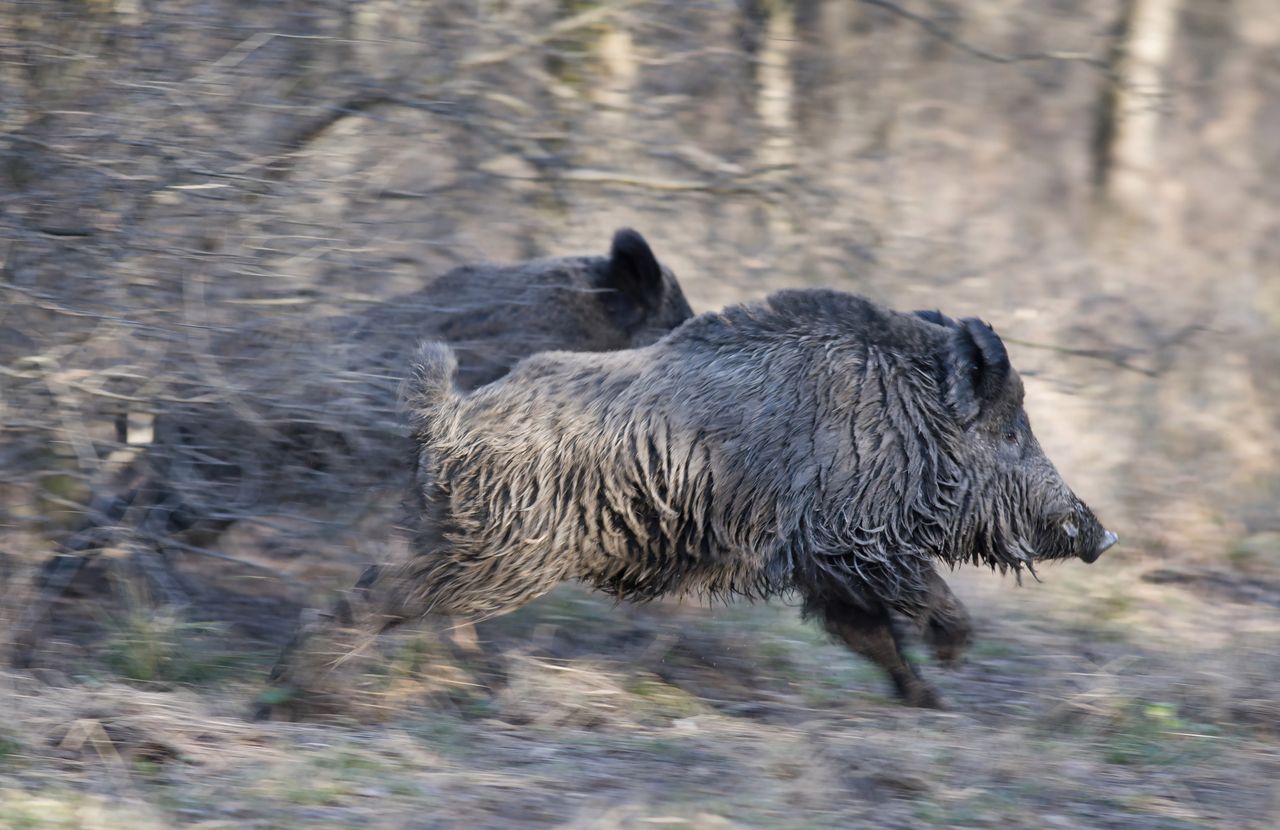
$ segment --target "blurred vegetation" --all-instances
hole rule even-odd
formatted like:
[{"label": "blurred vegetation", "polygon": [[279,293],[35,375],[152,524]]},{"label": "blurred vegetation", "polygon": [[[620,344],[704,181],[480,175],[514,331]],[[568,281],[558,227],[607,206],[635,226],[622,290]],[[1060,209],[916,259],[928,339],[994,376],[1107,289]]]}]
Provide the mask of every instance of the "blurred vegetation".
[{"label": "blurred vegetation", "polygon": [[[677,274],[698,311],[790,286],[825,285],[864,293],[895,306],[985,317],[1009,340],[1038,436],[1067,479],[1125,541],[1086,576],[1064,567],[1024,594],[958,580],[981,625],[969,667],[939,681],[956,712],[921,715],[882,701],[880,679],[783,608],[621,610],[569,589],[483,631],[508,652],[438,673],[436,644],[400,638],[361,691],[382,727],[243,724],[262,683],[261,655],[279,644],[298,608],[394,549],[387,504],[335,530],[334,511],[314,504],[248,523],[219,541],[218,558],[181,559],[197,607],[162,611],[128,595],[99,618],[61,621],[37,670],[2,674],[12,718],[0,733],[0,825],[18,827],[552,826],[557,827],[1275,827],[1280,575],[1280,82],[1280,9],[1273,0],[388,0],[245,3],[234,0],[16,0],[0,6],[0,571],[10,623],[24,575],[146,445],[151,414],[174,401],[223,403],[235,388],[268,389],[293,377],[320,317],[371,309],[460,263],[603,251],[616,226],[637,227]],[[247,325],[279,335],[279,354],[240,361],[231,378],[204,371],[214,339],[234,343]],[[319,482],[343,508],[356,501],[342,482]]]}]

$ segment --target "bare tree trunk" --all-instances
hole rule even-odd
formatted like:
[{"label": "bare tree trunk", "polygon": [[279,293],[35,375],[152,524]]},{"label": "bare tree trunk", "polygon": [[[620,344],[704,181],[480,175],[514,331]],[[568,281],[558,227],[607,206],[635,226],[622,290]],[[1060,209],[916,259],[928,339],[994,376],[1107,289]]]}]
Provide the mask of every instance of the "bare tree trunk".
[{"label": "bare tree trunk", "polygon": [[623,128],[627,119],[632,94],[639,75],[639,69],[631,33],[619,24],[615,23],[606,27],[599,40],[597,48],[606,76],[591,89],[594,99],[603,108],[605,122],[615,129]]},{"label": "bare tree trunk", "polygon": [[795,162],[794,133],[794,82],[792,70],[792,55],[795,44],[795,31],[793,15],[789,3],[777,3],[769,5],[764,39],[759,54],[757,114],[766,133],[759,154],[761,164],[767,167],[790,165]]},{"label": "bare tree trunk", "polygon": [[1150,217],[1154,193],[1153,179],[1158,169],[1162,101],[1166,97],[1165,75],[1177,32],[1177,22],[1180,0],[1127,0],[1120,38],[1114,56],[1111,80],[1102,102],[1096,149],[1096,180],[1105,203],[1135,218]]},{"label": "bare tree trunk", "polygon": [[[794,10],[790,2],[774,2],[766,5],[765,31],[758,55],[758,94],[755,108],[764,134],[757,155],[760,166],[774,171],[770,176],[779,179],[789,175],[796,162],[795,84],[793,61],[796,41]],[[774,206],[768,209],[767,218],[770,242],[787,251],[792,240],[792,223],[785,207]]]}]

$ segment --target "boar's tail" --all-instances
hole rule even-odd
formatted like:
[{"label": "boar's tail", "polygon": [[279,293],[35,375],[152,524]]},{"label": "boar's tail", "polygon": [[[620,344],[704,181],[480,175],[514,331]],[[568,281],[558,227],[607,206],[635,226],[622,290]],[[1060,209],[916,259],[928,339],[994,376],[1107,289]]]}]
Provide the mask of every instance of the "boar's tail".
[{"label": "boar's tail", "polygon": [[435,408],[455,395],[454,384],[458,366],[455,354],[449,346],[439,341],[427,341],[420,345],[414,357],[401,397],[415,427],[421,427]]}]

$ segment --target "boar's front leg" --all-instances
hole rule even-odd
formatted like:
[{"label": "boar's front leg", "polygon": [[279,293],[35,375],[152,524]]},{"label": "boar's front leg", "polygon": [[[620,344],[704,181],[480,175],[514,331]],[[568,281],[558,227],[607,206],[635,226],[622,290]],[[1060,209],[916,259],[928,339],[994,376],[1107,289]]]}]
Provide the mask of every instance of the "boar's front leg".
[{"label": "boar's front leg", "polygon": [[909,574],[865,574],[869,580],[854,585],[847,582],[818,584],[809,595],[804,609],[806,615],[820,618],[826,628],[853,650],[880,666],[890,677],[900,698],[913,706],[941,708],[941,697],[922,677],[903,651],[901,635],[894,618],[895,613],[906,617],[917,625],[934,655],[945,664],[956,664],[971,640],[971,624],[968,612],[938,573],[927,563],[912,561],[915,573]]},{"label": "boar's front leg", "polygon": [[921,627],[924,641],[938,660],[949,666],[956,666],[972,640],[972,623],[967,610],[963,604],[952,592],[940,575],[931,570],[928,574],[927,604],[925,610],[917,616],[917,622]]},{"label": "boar's front leg", "polygon": [[868,598],[864,601],[855,602],[846,600],[825,599],[815,603],[806,604],[806,614],[820,618],[826,628],[850,648],[882,668],[892,680],[898,697],[909,705],[924,708],[943,708],[940,696],[920,675],[917,669],[903,651],[900,636],[888,606],[878,599]]}]

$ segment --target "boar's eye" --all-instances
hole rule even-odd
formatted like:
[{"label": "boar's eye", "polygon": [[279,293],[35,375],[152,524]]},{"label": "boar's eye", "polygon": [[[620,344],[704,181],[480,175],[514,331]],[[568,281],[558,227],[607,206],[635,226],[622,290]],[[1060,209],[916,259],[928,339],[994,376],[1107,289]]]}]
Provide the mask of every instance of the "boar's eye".
[{"label": "boar's eye", "polygon": [[1014,428],[1008,428],[1003,435],[1003,439],[1007,444],[1015,445],[1019,443],[1019,433]]}]

